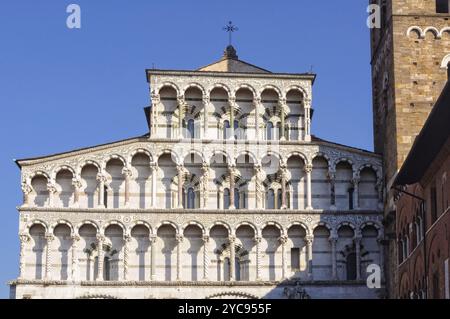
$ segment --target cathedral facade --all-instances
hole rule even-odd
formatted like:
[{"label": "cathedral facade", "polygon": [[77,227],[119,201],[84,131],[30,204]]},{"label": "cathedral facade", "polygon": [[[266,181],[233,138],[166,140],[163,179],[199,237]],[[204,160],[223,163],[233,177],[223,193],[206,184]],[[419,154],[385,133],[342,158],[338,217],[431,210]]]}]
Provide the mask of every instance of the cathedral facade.
[{"label": "cathedral facade", "polygon": [[319,139],[311,134],[313,74],[273,73],[239,60],[233,47],[229,46],[219,61],[194,71],[166,70],[146,70],[151,96],[151,106],[145,109],[149,130],[146,135],[113,143],[37,158],[17,160],[22,176],[23,204],[19,207],[20,267],[19,278],[10,282],[12,298],[374,298],[379,297],[379,289],[370,289],[366,283],[368,265],[384,265],[381,243],[383,236],[383,177],[381,157],[373,153]]}]

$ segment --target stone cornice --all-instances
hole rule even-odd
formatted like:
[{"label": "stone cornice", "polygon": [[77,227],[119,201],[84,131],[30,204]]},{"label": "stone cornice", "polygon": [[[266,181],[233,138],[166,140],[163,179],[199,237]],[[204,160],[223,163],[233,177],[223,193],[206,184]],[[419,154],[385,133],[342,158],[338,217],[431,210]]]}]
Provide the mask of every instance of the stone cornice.
[{"label": "stone cornice", "polygon": [[355,210],[351,211],[347,210],[277,210],[256,209],[254,210],[248,209],[223,210],[213,209],[194,209],[190,210],[182,209],[169,209],[165,208],[147,209],[117,208],[113,209],[99,208],[69,208],[47,207],[17,207],[17,210],[22,213],[31,212],[79,213],[104,213],[115,214],[120,213],[159,214],[174,214],[176,215],[190,213],[215,215],[232,214],[240,215],[267,214],[294,215],[312,215],[316,214],[321,215],[325,214],[328,215],[379,215],[383,213],[383,211],[368,210]]},{"label": "stone cornice", "polygon": [[[9,286],[26,285],[53,286],[70,286],[103,287],[181,287],[185,286],[190,287],[194,286],[217,287],[272,287],[295,286],[298,279],[279,281],[219,281],[221,282],[215,281],[81,281],[75,282],[71,281],[51,280],[32,280],[18,279],[7,282]],[[309,280],[305,281],[301,280],[302,286],[365,286],[366,282],[364,280],[356,281],[347,281],[339,280],[333,281],[329,280],[323,281],[313,281]]]}]

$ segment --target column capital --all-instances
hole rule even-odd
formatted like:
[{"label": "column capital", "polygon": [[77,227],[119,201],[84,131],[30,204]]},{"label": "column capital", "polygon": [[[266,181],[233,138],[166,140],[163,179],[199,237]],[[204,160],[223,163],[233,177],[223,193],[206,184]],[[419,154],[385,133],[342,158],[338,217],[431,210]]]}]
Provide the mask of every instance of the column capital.
[{"label": "column capital", "polygon": [[125,167],[122,169],[122,173],[125,177],[126,178],[131,178],[133,176],[133,172],[131,168],[127,167]]},{"label": "column capital", "polygon": [[56,185],[52,182],[49,182],[47,185],[47,190],[48,190],[50,194],[54,194],[57,193],[57,189]]},{"label": "column capital", "polygon": [[331,235],[328,239],[330,243],[336,243],[338,241],[338,237],[336,236]]},{"label": "column capital", "polygon": [[232,235],[231,234],[228,238],[228,239],[230,243],[235,243],[236,239],[236,236]]},{"label": "column capital", "polygon": [[23,182],[21,186],[22,192],[26,195],[30,194],[33,190],[31,186],[27,182]]},{"label": "column capital", "polygon": [[313,165],[309,163],[305,165],[304,168],[305,173],[311,173],[313,168]]},{"label": "column capital", "polygon": [[257,242],[257,244],[261,243],[262,239],[262,237],[260,236],[255,236],[253,239],[256,244]]},{"label": "column capital", "polygon": [[73,242],[77,242],[80,241],[81,237],[79,235],[75,234],[73,234],[72,236],[71,234],[71,239]]},{"label": "column capital", "polygon": [[354,239],[355,243],[360,243],[362,239],[362,235],[360,234],[355,234]]},{"label": "column capital", "polygon": [[72,180],[72,185],[76,190],[80,190],[82,187],[82,183],[80,179],[76,177],[75,176]]},{"label": "column capital", "polygon": [[107,177],[101,172],[99,172],[96,177],[96,179],[99,183],[100,182],[106,183],[107,181]]},{"label": "column capital", "polygon": [[256,97],[253,99],[253,102],[254,106],[258,106],[260,105],[262,100],[260,96]]},{"label": "column capital", "polygon": [[203,104],[207,105],[208,104],[210,103],[210,96],[208,94],[204,94],[202,97]]},{"label": "column capital", "polygon": [[153,104],[159,103],[161,98],[160,99],[160,95],[156,93],[153,92],[151,95],[151,99]]},{"label": "column capital", "polygon": [[288,240],[288,236],[284,235],[283,235],[278,238],[278,239],[281,244],[284,245],[286,244]]},{"label": "column capital", "polygon": [[125,243],[129,243],[131,241],[131,237],[130,234],[125,234],[123,237],[123,239]]},{"label": "column capital", "polygon": [[305,237],[305,241],[308,245],[312,244],[313,240],[314,240],[314,236],[312,235],[306,235]]},{"label": "column capital", "polygon": [[355,177],[353,177],[351,181],[353,185],[355,185],[359,184],[360,180],[359,176]]},{"label": "column capital", "polygon": [[150,234],[149,239],[150,243],[152,244],[156,243],[157,239],[157,235],[153,234]]},{"label": "column capital", "polygon": [[106,240],[105,236],[100,234],[97,234],[96,237],[97,241],[101,242],[102,243]]},{"label": "column capital", "polygon": [[183,235],[179,234],[177,234],[175,238],[177,243],[178,243],[178,244],[182,242],[184,238]]},{"label": "column capital", "polygon": [[55,237],[54,235],[50,233],[46,233],[45,236],[46,241],[48,242],[52,242],[55,238]]},{"label": "column capital", "polygon": [[30,241],[31,239],[29,235],[25,233],[21,233],[23,234],[19,234],[19,238],[21,243],[26,243]]},{"label": "column capital", "polygon": [[205,236],[202,236],[202,241],[205,243],[209,242],[210,238],[211,237],[207,235],[203,235]]}]

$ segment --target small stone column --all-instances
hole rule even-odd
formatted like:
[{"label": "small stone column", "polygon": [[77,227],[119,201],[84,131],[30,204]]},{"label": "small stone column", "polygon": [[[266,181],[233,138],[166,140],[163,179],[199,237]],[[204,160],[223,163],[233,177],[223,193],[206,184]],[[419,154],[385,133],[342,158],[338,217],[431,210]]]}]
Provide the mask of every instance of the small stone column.
[{"label": "small stone column", "polygon": [[304,104],[304,109],[305,113],[304,120],[304,140],[308,142],[309,141],[311,141],[311,135],[310,131],[311,121],[311,100],[309,99],[305,99]]},{"label": "small stone column", "polygon": [[206,235],[202,237],[203,243],[203,280],[208,281],[209,279],[209,268],[210,262],[208,254],[208,250],[209,236]]},{"label": "small stone column", "polygon": [[261,255],[260,248],[261,240],[262,240],[261,236],[256,236],[254,239],[256,246],[256,281],[260,281],[261,279]]},{"label": "small stone column", "polygon": [[285,210],[286,208],[287,210],[286,199],[286,192],[287,174],[286,167],[282,167],[281,170],[281,189],[282,193],[281,200],[281,209]]},{"label": "small stone column", "polygon": [[230,114],[230,132],[231,138],[232,140],[236,139],[234,137],[235,132],[234,129],[234,114],[235,110],[236,98],[235,97],[231,97],[229,98]]},{"label": "small stone column", "polygon": [[257,165],[256,167],[255,165],[255,207],[256,209],[263,208],[262,201],[261,199],[262,195],[261,176],[261,166]]},{"label": "small stone column", "polygon": [[98,185],[99,198],[99,202],[98,206],[101,208],[105,208],[105,200],[104,195],[105,185],[107,180],[106,176],[102,173],[98,173],[96,178],[99,184]]},{"label": "small stone column", "polygon": [[352,179],[353,189],[354,187],[353,196],[353,209],[355,210],[359,209],[359,185],[360,179],[357,177],[356,177]]},{"label": "small stone column", "polygon": [[160,102],[160,95],[158,94],[152,94],[151,98],[152,102],[151,115],[151,137],[157,137],[157,133],[158,123],[157,124],[158,116],[158,110]]},{"label": "small stone column", "polygon": [[178,98],[179,117],[179,132],[178,136],[181,140],[183,137],[183,127],[184,113],[185,101],[183,96],[182,96]]},{"label": "small stone column", "polygon": [[176,236],[176,251],[177,255],[176,257],[177,261],[176,266],[176,280],[179,281],[181,280],[181,244],[183,240],[183,236],[178,234]]},{"label": "small stone column", "polygon": [[80,179],[78,178],[73,178],[72,180],[72,184],[74,188],[74,199],[73,206],[74,208],[78,208],[79,206],[80,193],[82,192],[82,183]]},{"label": "small stone column", "polygon": [[55,201],[55,194],[57,193],[57,189],[55,184],[53,183],[55,182],[49,182],[47,185],[47,189],[49,193],[49,201],[48,203],[49,207],[54,207]]},{"label": "small stone column", "polygon": [[23,279],[25,275],[26,260],[25,253],[25,248],[26,244],[30,241],[30,236],[27,234],[21,234],[20,236],[19,234],[20,244],[20,248],[19,267],[19,279]]},{"label": "small stone column", "polygon": [[129,207],[130,205],[130,182],[132,178],[132,170],[129,168],[124,168],[122,171],[123,176],[124,174],[125,182],[125,207]]},{"label": "small stone column", "polygon": [[98,260],[98,265],[97,278],[94,279],[97,281],[103,281],[104,279],[104,269],[103,271],[104,263],[104,253],[103,246],[105,239],[105,237],[101,235],[97,235],[97,240]]},{"label": "small stone column", "polygon": [[71,237],[72,241],[71,250],[72,255],[71,264],[71,280],[74,281],[78,281],[78,251],[77,253],[78,245],[79,240],[80,242],[80,237],[77,235],[72,235]]},{"label": "small stone column", "polygon": [[235,236],[229,236],[229,240],[230,258],[230,268],[229,266],[230,272],[230,277],[229,275],[230,281],[235,281],[235,243],[236,239]]},{"label": "small stone column", "polygon": [[230,168],[229,166],[230,184],[230,205],[229,209],[236,209],[235,204],[235,190],[234,192],[235,186],[235,182],[234,177],[235,179],[235,173],[234,168],[232,165]]},{"label": "small stone column", "polygon": [[151,256],[150,257],[151,261],[150,266],[151,267],[150,272],[150,277],[153,282],[156,278],[156,272],[155,274],[156,267],[155,263],[156,261],[156,254],[155,249],[157,238],[157,236],[155,235],[150,235],[149,239],[150,243],[150,252]]},{"label": "small stone column", "polygon": [[124,265],[123,272],[123,280],[126,281],[128,280],[129,274],[129,265],[128,267],[129,259],[129,244],[131,240],[131,236],[128,234],[126,234],[123,239],[124,241],[124,246],[123,267]]},{"label": "small stone column", "polygon": [[306,194],[307,192],[307,197],[306,210],[311,210],[313,209],[312,204],[312,180],[311,182],[312,174],[312,168],[313,168],[311,164],[307,164],[304,169],[305,169],[306,176],[307,182],[306,189],[307,187]]},{"label": "small stone column", "polygon": [[157,188],[156,184],[157,180],[157,172],[158,168],[156,163],[151,163],[150,166],[152,177],[152,204],[151,202],[152,208],[156,208],[157,206]]},{"label": "small stone column", "polygon": [[202,174],[203,172],[202,181],[202,207],[203,209],[207,209],[208,207],[209,189],[208,185],[209,181],[209,166],[206,164],[208,163],[203,163],[202,168]]},{"label": "small stone column", "polygon": [[313,262],[312,264],[313,256],[313,245],[312,247],[314,237],[311,235],[307,235],[305,238],[306,245],[307,249],[307,261],[308,279],[311,280],[313,279]]},{"label": "small stone column", "polygon": [[332,280],[337,280],[337,263],[336,246],[337,240],[338,238],[334,234],[330,236],[329,240],[331,245],[332,255],[332,275],[331,273]]},{"label": "small stone column", "polygon": [[219,201],[218,205],[220,210],[223,210],[224,208],[224,193],[223,189],[220,188],[219,191]]},{"label": "small stone column", "polygon": [[286,140],[285,131],[285,114],[286,100],[285,98],[281,98],[280,101],[279,105],[280,107],[280,119],[281,125],[280,132],[280,139],[281,141],[285,141]]},{"label": "small stone column", "polygon": [[330,198],[331,196],[330,203],[330,210],[335,210],[337,209],[336,204],[335,188],[335,184],[336,176],[334,171],[329,171],[328,174],[328,180],[330,184]]},{"label": "small stone column", "polygon": [[255,109],[255,138],[258,142],[260,140],[260,136],[259,119],[259,109],[261,105],[261,99],[260,97],[256,97],[253,102]]},{"label": "small stone column", "polygon": [[52,262],[52,255],[51,244],[55,238],[53,234],[48,233],[45,235],[46,243],[46,253],[45,272],[45,280],[51,280]]},{"label": "small stone column", "polygon": [[209,116],[208,112],[210,104],[210,96],[206,95],[204,95],[203,98],[203,111],[204,115],[203,120],[204,120],[203,127],[203,134],[202,138],[208,138],[209,120]]},{"label": "small stone column", "polygon": [[360,234],[357,234],[354,239],[355,245],[356,263],[356,280],[361,280],[361,265],[360,246],[361,240],[362,238]]},{"label": "small stone column", "polygon": [[32,188],[28,183],[24,182],[23,184],[22,182],[23,201],[23,207],[29,207],[30,205],[29,195],[32,193]]},{"label": "small stone column", "polygon": [[378,246],[379,252],[379,264],[381,272],[381,279],[385,278],[384,277],[384,250],[383,239],[383,235],[380,235],[377,239]]},{"label": "small stone column", "polygon": [[178,179],[178,209],[182,209],[183,207],[183,181],[184,171],[182,166],[180,164],[178,167],[177,165]]},{"label": "small stone column", "polygon": [[282,235],[279,239],[281,245],[282,251],[282,280],[285,280],[288,276],[287,264],[286,251],[286,246],[288,239],[289,238],[285,235]]}]

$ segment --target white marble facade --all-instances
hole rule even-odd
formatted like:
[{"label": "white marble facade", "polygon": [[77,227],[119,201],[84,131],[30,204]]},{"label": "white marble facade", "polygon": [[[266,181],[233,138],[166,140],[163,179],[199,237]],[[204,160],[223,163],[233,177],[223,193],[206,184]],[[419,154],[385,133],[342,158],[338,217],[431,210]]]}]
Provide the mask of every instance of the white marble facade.
[{"label": "white marble facade", "polygon": [[[150,132],[145,136],[109,144],[40,158],[20,160],[24,203],[20,208],[20,276],[11,283],[11,296],[18,298],[273,298],[289,298],[288,288],[300,281],[311,298],[376,298],[376,292],[367,288],[364,281],[368,264],[383,264],[381,251],[382,225],[381,158],[373,153],[324,141],[311,135],[313,74],[275,74],[252,66],[233,57],[225,56],[220,62],[196,71],[147,70],[152,105],[148,114]],[[221,70],[221,62],[233,60],[233,68]]]}]

